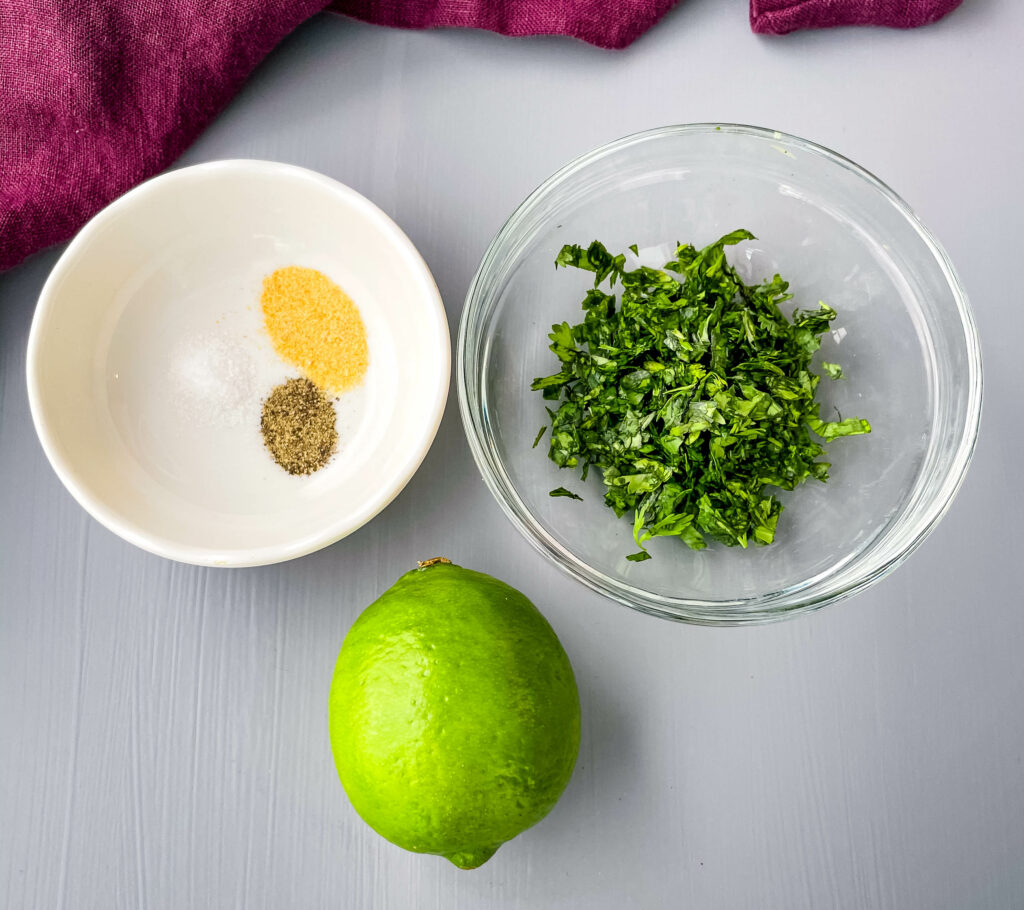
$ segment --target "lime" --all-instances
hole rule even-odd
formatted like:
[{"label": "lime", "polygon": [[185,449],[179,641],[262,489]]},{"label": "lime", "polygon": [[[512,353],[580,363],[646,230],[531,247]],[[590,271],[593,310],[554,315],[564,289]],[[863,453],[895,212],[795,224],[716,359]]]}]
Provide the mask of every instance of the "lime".
[{"label": "lime", "polygon": [[335,669],[329,700],[329,734],[340,779],[355,810],[379,835],[408,850],[442,855],[462,869],[475,868],[489,859],[500,845],[542,819],[554,806],[570,779],[579,748],[580,714],[577,687],[570,662],[549,623],[524,595],[493,577],[453,565],[446,560],[433,560],[406,574],[360,615],[345,638]]}]

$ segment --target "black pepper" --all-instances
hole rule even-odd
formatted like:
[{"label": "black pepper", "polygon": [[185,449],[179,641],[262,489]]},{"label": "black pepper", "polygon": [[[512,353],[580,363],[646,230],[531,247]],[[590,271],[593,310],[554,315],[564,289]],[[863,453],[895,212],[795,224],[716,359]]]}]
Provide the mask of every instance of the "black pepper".
[{"label": "black pepper", "polygon": [[306,378],[293,378],[274,388],[262,405],[261,432],[266,446],[277,464],[292,475],[308,475],[322,468],[336,451],[338,438],[335,413],[332,403],[318,387]]}]

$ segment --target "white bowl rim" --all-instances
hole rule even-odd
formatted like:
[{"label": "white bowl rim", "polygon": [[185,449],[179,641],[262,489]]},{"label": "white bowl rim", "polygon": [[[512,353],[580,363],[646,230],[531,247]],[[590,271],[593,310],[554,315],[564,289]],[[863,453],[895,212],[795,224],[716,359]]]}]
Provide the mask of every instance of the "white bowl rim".
[{"label": "white bowl rim", "polygon": [[[410,239],[384,211],[356,190],[324,174],[292,164],[258,159],[223,159],[170,170],[140,183],[98,212],[80,230],[57,260],[39,295],[29,334],[26,361],[27,388],[31,417],[45,455],[68,492],[96,520],[119,537],[150,553],[179,562],[204,566],[243,567],[273,564],[307,555],[332,544],[363,526],[387,507],[413,477],[433,443],[446,406],[451,370],[451,340],[442,296],[425,261]],[[153,192],[164,192],[178,183],[201,175],[246,171],[268,177],[285,177],[309,181],[338,196],[377,225],[403,259],[420,285],[443,347],[442,366],[438,373],[428,421],[419,446],[410,448],[397,471],[354,513],[343,516],[316,533],[293,540],[257,547],[213,549],[182,543],[152,532],[125,517],[92,494],[53,436],[42,400],[39,367],[45,336],[42,327],[53,304],[54,289],[75,265],[83,248],[97,231],[128,210],[143,204]]]},{"label": "white bowl rim", "polygon": [[[850,159],[818,143],[771,128],[728,122],[697,122],[661,126],[620,137],[576,157],[553,173],[518,205],[489,243],[467,292],[457,339],[457,389],[460,412],[471,451],[483,480],[511,522],[537,551],[589,588],[635,610],[663,618],[709,626],[767,623],[814,610],[862,591],[887,575],[917,549],[947,512],[963,482],[978,441],[984,386],[980,341],[973,312],[957,272],[944,248],[902,197],[872,173]],[[946,478],[928,505],[912,538],[877,569],[839,589],[803,596],[798,592],[772,592],[741,599],[713,600],[656,595],[617,580],[579,559],[548,534],[528,511],[512,485],[500,479],[489,463],[468,393],[468,340],[470,317],[479,308],[478,285],[499,244],[517,227],[517,222],[565,178],[590,163],[635,144],[669,135],[691,133],[731,133],[795,145],[851,171],[882,195],[907,220],[935,258],[953,294],[962,325],[968,361],[969,402],[964,414],[963,431]]]}]

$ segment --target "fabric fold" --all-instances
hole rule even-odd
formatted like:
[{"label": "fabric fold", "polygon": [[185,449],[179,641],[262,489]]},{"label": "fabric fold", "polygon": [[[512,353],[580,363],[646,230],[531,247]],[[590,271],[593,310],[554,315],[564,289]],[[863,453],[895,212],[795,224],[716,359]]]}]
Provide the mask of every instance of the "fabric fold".
[{"label": "fabric fold", "polygon": [[327,0],[131,0],[6,0],[0,7],[0,269],[10,268],[37,250],[69,238],[95,213],[136,184],[168,167],[232,98],[255,67],[285,35],[326,5]]},{"label": "fabric fold", "polygon": [[780,35],[803,29],[816,29],[852,25],[874,25],[905,29],[926,25],[937,21],[959,6],[962,0],[750,0],[750,23],[754,32]]},{"label": "fabric fold", "polygon": [[632,43],[664,16],[678,0],[336,0],[331,10],[371,23],[411,29],[450,28],[479,28],[514,37],[542,35],[558,35],[572,37],[606,49],[621,49]]}]

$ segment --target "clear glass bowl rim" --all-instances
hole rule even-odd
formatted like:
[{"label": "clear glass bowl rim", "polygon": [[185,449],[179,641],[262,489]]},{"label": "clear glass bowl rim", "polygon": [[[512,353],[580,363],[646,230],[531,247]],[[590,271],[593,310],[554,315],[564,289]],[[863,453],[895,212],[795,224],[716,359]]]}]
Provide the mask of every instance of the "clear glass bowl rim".
[{"label": "clear glass bowl rim", "polygon": [[[942,246],[909,206],[894,190],[866,169],[829,148],[791,134],[752,125],[713,122],[669,125],[630,134],[584,153],[555,172],[520,203],[489,244],[468,289],[459,328],[456,360],[459,407],[470,450],[485,483],[508,518],[538,552],[589,588],[635,610],[668,619],[701,625],[719,626],[767,623],[814,610],[856,594],[885,577],[911,555],[945,515],[963,482],[978,440],[983,396],[983,377],[980,342],[972,309],[953,264]],[[477,347],[470,348],[470,331],[487,313],[481,286],[501,248],[527,217],[552,191],[590,163],[629,147],[670,135],[707,132],[732,133],[780,142],[824,158],[858,176],[883,197],[901,214],[932,254],[944,275],[955,302],[964,334],[968,367],[968,403],[961,426],[962,432],[946,475],[933,496],[916,511],[913,531],[906,543],[875,568],[836,588],[788,590],[734,600],[704,600],[660,595],[629,585],[591,567],[562,546],[542,528],[519,497],[497,458],[485,443],[481,398],[470,372],[476,360]]]}]

